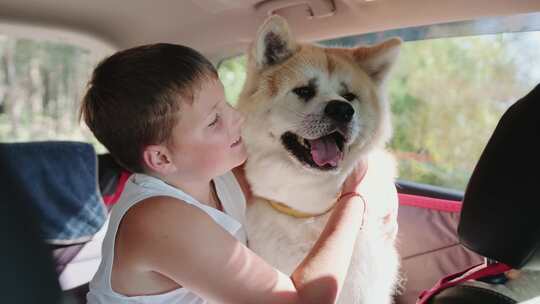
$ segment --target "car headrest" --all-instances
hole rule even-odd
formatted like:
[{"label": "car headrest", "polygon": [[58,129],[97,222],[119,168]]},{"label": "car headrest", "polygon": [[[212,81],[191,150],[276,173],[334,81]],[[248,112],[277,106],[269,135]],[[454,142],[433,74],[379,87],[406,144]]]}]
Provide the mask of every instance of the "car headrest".
[{"label": "car headrest", "polygon": [[38,214],[41,237],[50,244],[60,244],[64,245],[85,242],[91,239],[106,221],[107,212],[98,187],[97,164],[97,157],[92,146],[86,143],[49,141],[50,142],[0,143],[0,183],[2,187],[2,200],[7,204],[26,204]]},{"label": "car headrest", "polygon": [[539,250],[540,242],[540,84],[534,90],[510,107],[503,115],[482,154],[474,170],[465,192],[458,233],[462,244],[479,254],[519,269],[525,265]]}]

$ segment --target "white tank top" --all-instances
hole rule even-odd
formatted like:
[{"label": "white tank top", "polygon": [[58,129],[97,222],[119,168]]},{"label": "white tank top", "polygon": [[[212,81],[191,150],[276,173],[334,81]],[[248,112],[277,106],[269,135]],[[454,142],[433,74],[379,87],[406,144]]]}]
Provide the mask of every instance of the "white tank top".
[{"label": "white tank top", "polygon": [[143,174],[133,174],[128,180],[119,200],[112,209],[107,230],[102,247],[102,259],[98,269],[90,283],[90,290],[87,296],[87,304],[130,303],[159,304],[163,303],[172,304],[201,304],[207,302],[192,292],[184,288],[179,288],[162,294],[142,296],[125,296],[112,290],[110,282],[113,262],[115,239],[119,224],[125,213],[133,206],[144,199],[155,196],[168,196],[176,198],[199,208],[209,215],[213,220],[242,243],[246,245],[246,234],[243,228],[245,221],[245,196],[231,171],[213,180],[217,194],[222,204],[224,212],[215,209],[199,202],[181,190],[167,184],[159,179]]}]

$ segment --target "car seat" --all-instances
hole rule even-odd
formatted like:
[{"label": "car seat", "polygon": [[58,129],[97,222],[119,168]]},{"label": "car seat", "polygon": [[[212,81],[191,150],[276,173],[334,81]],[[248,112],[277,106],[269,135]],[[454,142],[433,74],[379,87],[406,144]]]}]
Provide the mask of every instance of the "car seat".
[{"label": "car seat", "polygon": [[101,245],[107,225],[107,211],[118,198],[129,173],[125,172],[117,165],[109,154],[96,156],[94,149],[89,143],[47,141],[45,142],[5,143],[0,144],[0,176],[2,204],[1,221],[2,227],[0,240],[3,244],[1,280],[0,303],[57,303],[60,298],[71,299],[73,303],[84,303],[89,281],[97,270],[101,257]]},{"label": "car seat", "polygon": [[474,170],[465,192],[458,232],[461,242],[464,246],[486,258],[486,262],[474,268],[444,278],[437,283],[435,287],[423,293],[418,303],[440,304],[497,303],[516,303],[516,300],[488,289],[470,286],[463,283],[473,280],[478,280],[492,284],[504,284],[506,279],[505,272],[511,269],[520,269],[530,262],[531,258],[540,256],[540,199],[539,195],[540,175],[540,84],[533,91],[510,107],[503,115],[482,154]]}]

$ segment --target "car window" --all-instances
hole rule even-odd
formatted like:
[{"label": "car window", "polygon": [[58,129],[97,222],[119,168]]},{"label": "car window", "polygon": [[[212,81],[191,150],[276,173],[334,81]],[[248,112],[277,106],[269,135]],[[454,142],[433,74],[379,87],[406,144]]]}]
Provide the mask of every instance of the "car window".
[{"label": "car window", "polygon": [[[459,190],[463,190],[482,151],[499,119],[506,109],[540,82],[540,59],[537,54],[540,47],[540,13],[496,18],[491,18],[419,27],[333,39],[320,43],[329,46],[351,46],[374,43],[390,37],[399,36],[405,41],[400,58],[388,84],[393,120],[394,133],[388,147],[395,155],[399,163],[399,179]],[[223,61],[219,68],[219,74],[224,83],[227,96],[234,105],[245,77],[245,55]]]},{"label": "car window", "polygon": [[246,56],[240,56],[229,59],[223,61],[219,64],[218,71],[219,77],[223,84],[225,89],[225,93],[227,100],[230,104],[235,105],[241,92],[246,76]]},{"label": "car window", "polygon": [[17,142],[51,140],[71,140],[91,142],[100,153],[106,150],[100,145],[83,123],[79,123],[78,116],[78,111],[81,99],[93,68],[102,57],[95,54],[90,50],[77,46],[64,43],[39,40],[17,38],[0,34],[0,142]]}]

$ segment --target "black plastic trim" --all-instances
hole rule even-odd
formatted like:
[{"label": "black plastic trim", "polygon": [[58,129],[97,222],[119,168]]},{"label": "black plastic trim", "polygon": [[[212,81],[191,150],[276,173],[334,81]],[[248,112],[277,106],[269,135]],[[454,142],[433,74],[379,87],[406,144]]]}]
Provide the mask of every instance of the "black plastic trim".
[{"label": "black plastic trim", "polygon": [[451,200],[458,201],[462,201],[464,196],[464,191],[461,191],[453,189],[442,187],[425,184],[414,182],[402,180],[396,180],[396,186],[398,193],[408,194],[415,195],[423,196],[433,198]]}]

